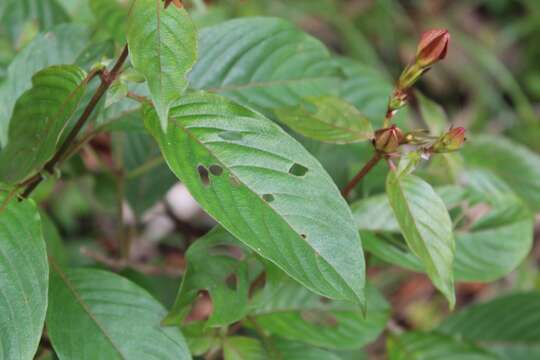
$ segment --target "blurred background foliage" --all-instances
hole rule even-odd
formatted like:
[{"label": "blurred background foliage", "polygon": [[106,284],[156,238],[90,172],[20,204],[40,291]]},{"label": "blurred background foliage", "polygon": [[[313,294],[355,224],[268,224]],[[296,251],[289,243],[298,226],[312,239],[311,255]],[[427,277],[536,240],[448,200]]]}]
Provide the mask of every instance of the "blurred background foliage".
[{"label": "blurred background foliage", "polygon": [[[407,129],[425,127],[426,114],[431,120],[427,125],[436,132],[444,131],[450,124],[470,129],[469,146],[464,153],[466,161],[474,162],[475,154],[482,153],[491,163],[490,170],[498,173],[536,212],[540,209],[539,161],[535,154],[540,153],[540,45],[540,1],[533,0],[183,0],[201,29],[232,18],[248,16],[275,16],[288,19],[326,44],[336,56],[343,82],[336,91],[370,117],[374,124],[380,124],[392,83],[413,57],[420,32],[437,27],[448,28],[453,38],[448,57],[430,71],[418,85],[420,92],[444,109],[423,107],[420,94],[408,110],[400,114],[400,122]],[[140,132],[140,119],[128,106],[103,108],[98,112],[92,129],[131,129],[127,132],[99,135],[82,147],[82,152],[63,167],[61,181],[51,179],[41,186],[34,197],[42,203],[52,225],[44,227],[50,249],[56,257],[77,265],[92,264],[119,271],[149,290],[168,307],[172,304],[178,282],[177,269],[185,266],[184,252],[189,244],[213,225],[181,185],[175,185],[175,178],[159,158],[159,152],[149,137]],[[0,112],[13,87],[14,79],[43,66],[34,64],[50,56],[48,49],[54,47],[57,57],[73,59],[87,68],[99,61],[109,60],[124,41],[122,28],[128,1],[119,1],[125,6],[123,12],[110,0],[19,0],[0,1]],[[424,275],[383,264],[377,257],[369,257],[369,278],[390,300],[397,325],[422,331],[437,326],[448,312],[445,302]],[[458,308],[477,300],[520,290],[540,289],[540,246],[534,245],[531,253],[515,272],[491,284],[470,282],[457,285]],[[370,155],[369,144],[338,146],[299,139],[325,166],[340,188],[360,168]],[[460,156],[450,156],[419,171],[438,185],[454,184],[462,174]],[[479,135],[497,134],[523,147],[525,157],[530,156],[529,166],[519,166],[509,154],[504,167],[496,160],[505,156],[505,143],[491,144]],[[368,176],[355,195],[358,199],[384,191],[385,166],[379,166]],[[128,266],[115,260],[119,252],[116,236],[127,236],[132,240],[135,264]],[[500,145],[500,157],[490,159],[490,145]],[[121,217],[126,222],[119,235],[116,222]],[[382,344],[376,342],[369,351],[377,354]],[[474,177],[477,186],[485,190],[481,177]],[[108,127],[112,118],[123,120]],[[68,33],[62,32],[61,26],[70,26]]]}]

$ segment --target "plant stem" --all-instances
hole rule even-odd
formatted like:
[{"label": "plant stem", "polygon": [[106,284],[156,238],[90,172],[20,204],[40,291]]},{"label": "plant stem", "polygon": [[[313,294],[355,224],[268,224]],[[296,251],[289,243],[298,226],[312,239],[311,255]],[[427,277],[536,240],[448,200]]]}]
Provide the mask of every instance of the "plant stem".
[{"label": "plant stem", "polygon": [[347,198],[350,192],[372,169],[382,158],[382,153],[376,152],[372,157],[356,175],[347,185],[342,191],[341,193],[344,198]]},{"label": "plant stem", "polygon": [[[42,169],[52,174],[57,164],[63,160],[64,156],[68,151],[71,145],[93,112],[98,103],[119,74],[123,65],[127,58],[128,54],[128,48],[126,44],[123,49],[113,68],[110,72],[103,72],[101,78],[101,83],[94,95],[86,107],[83,113],[80,117],[77,122],[53,157],[44,166]],[[40,184],[43,179],[43,176],[38,176],[26,186],[26,190],[22,193],[21,198],[28,198],[35,188]]]}]

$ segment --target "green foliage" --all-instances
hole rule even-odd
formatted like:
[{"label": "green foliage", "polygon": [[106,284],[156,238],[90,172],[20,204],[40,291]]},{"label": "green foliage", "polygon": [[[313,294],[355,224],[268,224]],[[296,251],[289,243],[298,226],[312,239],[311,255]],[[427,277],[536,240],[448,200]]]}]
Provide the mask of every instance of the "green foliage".
[{"label": "green foliage", "polygon": [[303,148],[276,125],[259,114],[216,95],[200,94],[185,96],[172,107],[166,133],[161,129],[158,117],[153,109],[146,109],[145,123],[158,142],[169,167],[186,185],[203,208],[231,233],[263,257],[270,260],[307,287],[325,296],[363,303],[364,264],[359,237],[353,226],[350,211],[321,165]]},{"label": "green foliage", "polygon": [[[43,328],[43,324],[47,308],[48,280],[48,266],[39,213],[34,203],[30,202],[8,204],[0,210],[0,286],[1,290],[0,306],[3,310],[0,314],[0,336],[2,340],[0,350],[0,357],[4,359],[28,359],[33,357],[36,352]],[[0,193],[0,202],[4,205],[7,197]]]},{"label": "green foliage", "polygon": [[[1,0],[0,5],[0,359],[73,359],[352,360],[367,359],[412,360],[527,360],[540,358],[540,279],[534,231],[540,206],[539,128],[535,114],[540,95],[538,57],[538,5],[533,1],[451,1],[442,6],[422,6],[422,2],[303,0]],[[441,23],[451,29],[452,42],[445,60],[448,37],[416,33],[430,23]],[[429,71],[414,58],[416,40],[440,61]],[[469,30],[472,17],[476,33]]]}]

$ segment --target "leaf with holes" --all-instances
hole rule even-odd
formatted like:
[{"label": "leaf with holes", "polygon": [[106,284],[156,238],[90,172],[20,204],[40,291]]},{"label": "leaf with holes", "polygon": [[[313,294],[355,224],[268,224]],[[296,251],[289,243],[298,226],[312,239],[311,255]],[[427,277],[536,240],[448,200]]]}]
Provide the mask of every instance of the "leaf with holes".
[{"label": "leaf with holes", "polygon": [[0,180],[10,184],[16,183],[24,179],[41,166],[53,155],[59,138],[67,122],[77,107],[84,93],[86,86],[86,73],[78,67],[73,65],[66,65],[62,66],[51,66],[37,73],[32,79],[32,88],[23,94],[17,102],[10,122],[8,144],[0,154]]},{"label": "leaf with holes", "polygon": [[501,355],[502,359],[515,360],[521,360],[536,359],[540,357],[540,291],[513,294],[505,296],[483,303],[473,305],[451,316],[441,324],[438,330],[450,335],[457,336],[482,345]]},{"label": "leaf with holes", "polygon": [[115,274],[101,270],[81,269],[64,271],[52,261],[51,266],[51,277],[47,323],[48,334],[54,349],[60,359],[76,359],[80,360],[91,359],[192,359],[179,328],[165,328],[160,325],[160,320],[165,314],[165,309],[147,292],[131,282]]},{"label": "leaf with holes", "polygon": [[259,114],[216,95],[204,94],[186,95],[172,107],[167,133],[160,129],[158,117],[153,109],[146,108],[145,124],[156,139],[169,166],[184,183],[201,206],[232,234],[265,258],[271,260],[291,276],[312,290],[328,297],[363,302],[364,272],[365,267],[360,240],[349,209],[335,185],[319,163],[299,144],[276,125]]},{"label": "leaf with holes", "polygon": [[267,283],[257,302],[253,313],[251,317],[257,326],[277,336],[318,346],[336,349],[353,349],[358,348],[376,339],[385,327],[390,315],[389,305],[379,292],[372,286],[366,287],[367,314],[363,314],[361,308],[349,302],[335,301],[317,295],[300,286],[291,280],[284,277],[282,272],[270,266],[267,271]]},{"label": "leaf with holes", "polygon": [[452,309],[455,301],[453,273],[452,269],[454,260],[455,246],[452,230],[452,223],[444,203],[429,184],[416,176],[408,175],[397,177],[394,172],[390,172],[388,176],[386,186],[388,198],[393,211],[408,246],[414,254],[420,258],[428,275],[436,286],[447,298]]},{"label": "leaf with holes", "polygon": [[261,17],[232,20],[203,30],[200,36],[200,58],[190,75],[190,83],[192,87],[219,93],[241,103],[259,109],[272,109],[280,107],[298,105],[306,96],[337,95],[340,73],[329,52],[321,42],[303,32],[292,24],[282,19]]},{"label": "leaf with holes", "polygon": [[389,360],[492,360],[500,360],[499,357],[473,344],[462,339],[455,338],[434,332],[411,332],[396,336],[391,336],[387,343]]},{"label": "leaf with holes", "polygon": [[131,61],[135,69],[142,73],[146,79],[152,100],[155,106],[163,128],[166,128],[167,120],[170,107],[173,102],[181,97],[188,85],[186,76],[196,61],[197,53],[197,32],[194,24],[185,9],[176,7],[173,3],[165,9],[162,0],[137,0],[131,9],[127,27],[127,38]]},{"label": "leaf with holes", "polygon": [[[13,199],[10,204],[0,211],[0,310],[0,359],[6,359],[21,360],[32,359],[36,352],[42,332],[47,306],[48,278],[49,272],[47,262],[46,246],[43,238],[39,213],[32,201],[19,202]],[[6,197],[0,192],[0,204],[4,204]]]},{"label": "leaf with holes", "polygon": [[246,315],[248,308],[249,279],[247,258],[251,252],[243,247],[241,243],[221,227],[217,227],[208,234],[194,243],[186,253],[187,267],[176,300],[164,323],[172,325],[179,324],[191,310],[194,301],[202,290],[207,290],[212,301],[212,314],[206,323],[208,327],[225,326],[242,319]]},{"label": "leaf with holes", "polygon": [[358,142],[367,140],[373,137],[373,131],[369,120],[365,117],[352,105],[338,98],[337,97],[309,97],[304,99],[299,107],[283,108],[276,110],[276,114],[281,121],[295,131],[306,137],[324,142],[342,144]]}]

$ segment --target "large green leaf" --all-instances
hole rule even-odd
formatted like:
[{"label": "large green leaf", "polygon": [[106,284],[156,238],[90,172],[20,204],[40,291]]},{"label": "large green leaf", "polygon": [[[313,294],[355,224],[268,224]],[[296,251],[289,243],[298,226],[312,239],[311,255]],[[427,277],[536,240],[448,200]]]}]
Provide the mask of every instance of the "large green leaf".
[{"label": "large green leaf", "polygon": [[537,359],[540,354],[540,292],[534,292],[513,294],[498,298],[488,302],[474,305],[450,317],[440,326],[440,330],[446,333],[456,335],[479,343],[511,360]]},{"label": "large green leaf", "polygon": [[186,10],[172,5],[164,8],[162,0],[136,0],[130,12],[127,30],[127,39],[129,47],[131,61],[134,67],[143,74],[147,81],[152,100],[155,106],[163,128],[166,127],[169,110],[173,102],[181,97],[188,84],[186,76],[195,63],[197,55],[197,31]]},{"label": "large green leaf", "polygon": [[80,25],[68,24],[63,24],[55,27],[49,31],[39,35],[19,53],[17,55],[9,66],[7,72],[6,81],[0,88],[0,143],[3,147],[7,142],[7,135],[10,119],[17,99],[27,90],[31,88],[32,84],[31,79],[36,72],[48,66],[56,64],[73,64],[81,54],[87,45],[90,36],[90,32],[87,28]]},{"label": "large green leaf", "polygon": [[362,309],[353,303],[322,298],[283,276],[282,272],[270,266],[267,272],[267,283],[265,289],[256,300],[252,316],[257,326],[277,336],[318,346],[336,349],[356,349],[376,339],[386,325],[390,312],[389,305],[379,292],[372,286],[366,287],[367,314],[363,314]]},{"label": "large green leaf", "polygon": [[276,112],[279,119],[295,131],[309,138],[325,142],[341,144],[364,141],[373,137],[373,131],[369,120],[365,117],[352,105],[336,97],[324,96],[326,97],[309,97],[304,99],[299,107],[280,108]]},{"label": "large green leaf", "polygon": [[[14,200],[0,212],[0,359],[24,360],[32,359],[37,350],[43,327],[47,306],[48,278],[48,270],[46,248],[43,238],[38,210],[32,201],[18,202]],[[0,205],[6,200],[5,194],[0,193]]]},{"label": "large green leaf", "polygon": [[337,95],[339,80],[339,72],[329,52],[321,42],[303,32],[289,22],[275,18],[253,17],[233,20],[202,30],[200,37],[200,58],[190,75],[190,82],[193,87],[220,93],[237,101],[258,109],[270,109],[287,106],[294,106],[307,96]]},{"label": "large green leaf", "polygon": [[46,162],[54,153],[59,138],[67,122],[77,107],[84,93],[86,86],[86,73],[78,67],[73,65],[66,65],[62,66],[51,66],[37,73],[32,79],[33,87],[22,95],[17,102],[10,122],[9,133],[9,142],[0,154],[0,180],[12,184],[22,180]]},{"label": "large green leaf", "polygon": [[463,150],[466,163],[469,167],[477,168],[488,169],[494,173],[511,186],[514,191],[535,211],[540,211],[540,156],[521,145],[501,137],[489,136],[480,136],[472,139]]},{"label": "large green leaf", "polygon": [[199,239],[191,246],[186,254],[187,266],[175,303],[165,322],[172,325],[180,323],[189,312],[192,304],[202,290],[207,290],[212,300],[212,314],[208,320],[207,326],[226,326],[243,318],[248,310],[249,279],[247,257],[251,254],[249,250],[243,248],[242,244],[221,227],[217,227],[204,237]]},{"label": "large green leaf", "polygon": [[51,278],[47,319],[48,334],[55,351],[60,360],[71,359],[134,359],[191,359],[183,337],[178,328],[165,328],[160,325],[160,320],[165,314],[165,309],[147,292],[131,282],[115,274],[100,270],[82,269],[64,271],[51,261]]},{"label": "large green leaf", "polygon": [[499,358],[483,349],[465,341],[434,332],[427,333],[417,332],[413,332],[391,337],[388,342],[388,352],[389,360],[499,360]]},{"label": "large green leaf", "polygon": [[453,274],[452,269],[454,257],[455,247],[451,220],[444,203],[429,184],[417,177],[412,175],[396,176],[395,172],[390,172],[387,181],[387,193],[389,201],[406,242],[411,251],[420,258],[426,269],[428,275],[436,286],[447,298],[452,308],[455,302],[455,295],[453,285]]},{"label": "large green leaf", "polygon": [[158,142],[171,169],[185,184],[203,208],[236,237],[264,257],[272,261],[294,278],[312,290],[328,297],[363,302],[364,260],[359,238],[349,209],[336,187],[318,162],[299,144],[276,125],[259,114],[216,95],[195,94],[186,96],[173,107],[166,134],[161,130],[155,111],[148,108],[145,123]]}]

